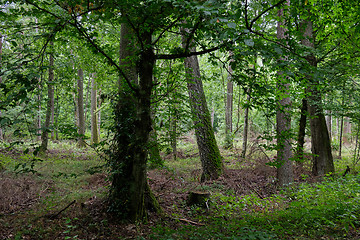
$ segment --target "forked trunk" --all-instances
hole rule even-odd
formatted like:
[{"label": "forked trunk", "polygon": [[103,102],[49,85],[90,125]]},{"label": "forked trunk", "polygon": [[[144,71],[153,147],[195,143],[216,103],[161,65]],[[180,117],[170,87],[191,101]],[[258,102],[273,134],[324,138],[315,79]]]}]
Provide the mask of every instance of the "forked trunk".
[{"label": "forked trunk", "polygon": [[[308,96],[308,110],[310,117],[311,140],[312,144],[313,164],[312,170],[314,175],[323,175],[334,171],[333,157],[332,157],[330,140],[323,110],[321,106],[322,100],[321,94],[318,90],[319,81],[310,73],[307,77],[309,81],[309,85],[307,90]],[[314,44],[313,29],[311,21],[305,21],[304,39],[302,40],[302,44],[310,48],[314,48]],[[316,70],[317,65],[317,61],[314,55],[310,54],[307,58],[308,64]]]}]

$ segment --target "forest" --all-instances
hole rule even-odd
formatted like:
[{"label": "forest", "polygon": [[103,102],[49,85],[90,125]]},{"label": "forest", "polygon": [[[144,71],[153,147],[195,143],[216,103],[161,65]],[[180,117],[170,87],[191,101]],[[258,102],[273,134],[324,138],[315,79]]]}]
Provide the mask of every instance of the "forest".
[{"label": "forest", "polygon": [[0,239],[268,239],[360,239],[360,90],[360,2],[347,0],[72,0],[0,0]]}]

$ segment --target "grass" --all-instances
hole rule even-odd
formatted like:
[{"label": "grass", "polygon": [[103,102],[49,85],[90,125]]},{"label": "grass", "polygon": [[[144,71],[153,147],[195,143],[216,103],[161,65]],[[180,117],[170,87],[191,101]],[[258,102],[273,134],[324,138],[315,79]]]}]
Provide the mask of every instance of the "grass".
[{"label": "grass", "polygon": [[[144,228],[152,227],[147,233],[142,235],[142,225],[128,225],[119,227],[116,223],[109,223],[106,217],[102,217],[90,212],[90,208],[82,208],[82,204],[97,199],[104,199],[107,192],[105,170],[100,168],[101,172],[92,174],[97,168],[105,163],[95,152],[74,147],[71,143],[52,143],[50,147],[50,154],[35,158],[29,153],[24,153],[26,145],[15,154],[0,153],[0,161],[4,168],[0,174],[3,179],[12,179],[14,194],[17,187],[19,193],[29,185],[32,192],[27,196],[14,197],[13,202],[23,203],[30,199],[34,201],[23,208],[0,214],[0,239],[121,239],[128,235],[120,235],[126,230],[132,237],[136,236],[140,239],[356,239],[360,238],[360,176],[352,175],[341,176],[347,165],[352,166],[351,151],[344,150],[343,158],[334,160],[338,174],[325,177],[322,181],[310,183],[306,182],[292,184],[271,196],[263,198],[254,193],[239,195],[217,182],[205,185],[199,185],[193,189],[211,192],[209,208],[194,207],[188,208],[184,201],[172,204],[173,212],[166,221],[157,221]],[[166,169],[170,169],[172,176],[182,176],[185,182],[196,185],[201,166],[197,151],[193,144],[188,142],[179,144],[179,148],[186,156],[175,161],[170,159],[165,162]],[[237,157],[239,153],[235,150],[222,150],[226,165],[237,169],[254,166],[262,153],[254,150],[252,155],[239,163]],[[61,217],[52,220],[44,216],[58,212],[74,200],[77,201]],[[194,224],[181,222],[182,217],[190,219]],[[180,212],[186,208],[186,213]],[[182,189],[175,189],[181,193]]]}]

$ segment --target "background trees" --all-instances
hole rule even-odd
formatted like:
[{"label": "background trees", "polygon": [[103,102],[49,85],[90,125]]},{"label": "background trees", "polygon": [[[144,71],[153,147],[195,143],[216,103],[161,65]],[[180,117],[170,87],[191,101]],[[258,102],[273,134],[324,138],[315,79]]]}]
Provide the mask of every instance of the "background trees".
[{"label": "background trees", "polygon": [[[176,157],[176,139],[194,130],[199,147],[203,173],[202,180],[215,179],[224,171],[218,145],[232,147],[234,138],[236,155],[246,160],[246,142],[262,142],[268,150],[277,150],[278,154],[269,164],[278,168],[280,185],[292,182],[291,144],[295,143],[293,136],[298,134],[297,159],[303,161],[303,141],[306,136],[305,115],[309,121],[314,175],[323,175],[334,171],[330,134],[330,123],[326,126],[324,109],[329,110],[328,115],[334,114],[333,123],[344,116],[350,118],[355,127],[359,122],[356,95],[351,98],[344,97],[352,87],[357,89],[358,79],[354,70],[358,66],[357,37],[358,25],[357,6],[348,6],[341,2],[317,1],[293,2],[289,5],[283,0],[262,3],[257,1],[120,1],[67,1],[53,2],[28,0],[2,3],[1,20],[4,24],[1,66],[1,103],[0,136],[7,141],[22,139],[36,141],[41,119],[42,149],[46,149],[48,130],[56,131],[59,139],[78,139],[82,147],[86,142],[99,144],[98,119],[97,114],[101,113],[101,132],[104,148],[112,150],[109,163],[113,176],[111,193],[113,210],[128,209],[122,217],[135,221],[146,218],[145,201],[148,187],[146,173],[150,149],[159,145],[150,143],[150,133],[156,129],[153,141],[159,140],[161,150],[171,149]],[[185,103],[186,95],[185,82],[190,92],[190,101]],[[236,141],[242,141],[241,153],[236,150]],[[343,130],[340,125],[338,133],[341,147]],[[188,120],[195,116],[195,125]],[[283,9],[286,14],[276,14]],[[113,138],[113,146],[107,144]],[[96,84],[102,93],[96,91]],[[272,141],[278,139],[277,145]]]}]

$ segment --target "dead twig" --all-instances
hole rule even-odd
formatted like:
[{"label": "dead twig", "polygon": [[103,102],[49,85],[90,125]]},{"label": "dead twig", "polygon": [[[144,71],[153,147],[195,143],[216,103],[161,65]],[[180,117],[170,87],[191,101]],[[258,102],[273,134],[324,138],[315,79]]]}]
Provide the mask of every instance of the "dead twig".
[{"label": "dead twig", "polygon": [[183,219],[178,219],[183,222],[192,224],[193,225],[201,226],[205,226],[205,224],[199,223],[186,219],[182,218]]},{"label": "dead twig", "polygon": [[65,208],[61,209],[58,213],[54,214],[52,214],[48,215],[48,218],[54,220],[52,219],[56,219],[59,215],[73,204],[77,201],[75,200],[72,201],[72,202],[68,204]]}]

